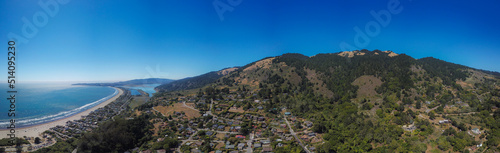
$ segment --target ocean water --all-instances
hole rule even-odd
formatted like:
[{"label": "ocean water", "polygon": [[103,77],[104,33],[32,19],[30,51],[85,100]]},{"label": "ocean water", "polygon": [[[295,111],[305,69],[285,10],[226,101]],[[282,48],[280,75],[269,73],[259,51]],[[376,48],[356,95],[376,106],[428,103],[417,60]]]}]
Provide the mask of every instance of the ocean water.
[{"label": "ocean water", "polygon": [[144,92],[148,93],[151,98],[155,92],[156,93],[157,92],[153,89],[156,87],[162,84],[142,84],[144,85],[136,86],[121,86],[130,90],[132,95],[140,95],[140,94],[137,90],[139,89],[144,91]]},{"label": "ocean water", "polygon": [[[107,100],[118,94],[118,90],[108,87],[86,86],[74,86],[69,83],[24,83],[16,84],[16,106],[15,110],[16,128],[30,126],[49,122],[68,117],[86,110]],[[10,103],[7,99],[10,94],[6,92],[10,90],[6,84],[0,84],[0,128],[4,129],[9,125],[12,118],[8,116],[8,114],[10,107]]]}]

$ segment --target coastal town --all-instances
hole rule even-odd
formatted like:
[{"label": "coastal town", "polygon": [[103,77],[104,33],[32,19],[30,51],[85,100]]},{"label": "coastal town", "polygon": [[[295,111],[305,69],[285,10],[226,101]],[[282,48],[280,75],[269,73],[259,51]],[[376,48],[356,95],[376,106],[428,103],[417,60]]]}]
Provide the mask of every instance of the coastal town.
[{"label": "coastal town", "polygon": [[[153,140],[148,147],[137,147],[127,152],[150,153],[183,152],[201,153],[206,151],[217,153],[227,152],[231,153],[246,152],[279,152],[285,149],[295,149],[310,153],[317,151],[316,147],[324,143],[324,134],[315,132],[315,121],[302,118],[295,115],[285,107],[268,109],[269,99],[257,98],[259,96],[251,92],[236,91],[232,92],[226,91],[219,91],[215,94],[200,92],[188,95],[176,94],[165,94],[151,98],[147,93],[140,91],[138,95],[132,95],[129,89],[119,88],[125,92],[113,102],[92,112],[78,120],[67,121],[65,126],[55,126],[44,132],[38,137],[24,137],[27,143],[17,146],[10,146],[4,147],[6,152],[14,152],[20,150],[24,152],[30,152],[54,145],[58,141],[65,141],[80,137],[85,133],[97,129],[102,122],[113,120],[118,115],[123,118],[132,119],[145,115],[150,115],[153,128],[149,130]],[[432,120],[432,125],[443,130],[450,128],[460,130],[461,125],[457,125],[449,118],[437,117]],[[424,119],[430,119],[429,115],[438,107],[417,109],[410,106],[406,106],[418,112],[424,110],[425,114],[421,114],[417,117]],[[408,135],[422,130],[418,128],[422,126],[413,124],[401,126]],[[483,131],[477,127],[468,130],[469,135],[474,136],[478,142],[484,138],[479,138]],[[168,147],[155,145],[166,143],[167,139],[176,140],[175,144]],[[482,143],[469,148],[470,151],[475,151],[482,147]],[[450,112],[450,108],[459,107],[450,105],[446,110],[450,115],[458,111]],[[429,100],[425,105],[433,106]],[[138,99],[145,100],[136,104]],[[469,106],[459,105],[460,108]]]},{"label": "coastal town", "polygon": [[125,92],[112,102],[104,107],[96,109],[80,119],[76,120],[67,121],[64,126],[59,125],[51,128],[49,130],[45,131],[38,136],[40,137],[29,137],[23,136],[24,143],[14,146],[4,146],[0,147],[5,149],[4,152],[16,152],[20,151],[25,152],[30,152],[35,151],[42,148],[51,146],[57,142],[58,139],[64,141],[75,137],[79,137],[85,132],[89,132],[97,128],[98,128],[98,124],[112,119],[123,111],[128,109],[130,101],[133,97],[128,89],[118,87]]},{"label": "coastal town", "polygon": [[[322,136],[312,131],[313,122],[300,118],[295,116],[284,107],[276,109],[276,113],[270,113],[264,110],[264,103],[270,99],[247,99],[240,94],[223,94],[220,98],[210,99],[207,95],[187,96],[162,97],[155,99],[152,109],[137,110],[136,113],[159,113],[162,117],[158,118],[154,126],[155,135],[157,135],[157,141],[161,142],[167,137],[174,137],[182,142],[177,148],[163,149],[154,149],[138,150],[138,152],[146,153],[165,152],[204,152],[204,150],[210,150],[215,153],[228,152],[232,153],[243,152],[273,152],[274,148],[299,147],[309,153],[315,151],[315,145],[322,143]],[[163,134],[167,131],[172,134]]]}]

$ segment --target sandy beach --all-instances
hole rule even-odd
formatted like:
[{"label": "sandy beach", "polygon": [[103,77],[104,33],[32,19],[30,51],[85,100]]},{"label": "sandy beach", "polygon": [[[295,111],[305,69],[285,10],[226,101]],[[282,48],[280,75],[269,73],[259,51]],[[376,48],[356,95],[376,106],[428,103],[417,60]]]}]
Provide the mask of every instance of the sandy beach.
[{"label": "sandy beach", "polygon": [[[20,128],[16,128],[16,137],[20,138],[24,136],[29,137],[37,137],[42,133],[47,130],[58,125],[64,126],[65,125],[67,121],[71,121],[81,119],[82,116],[85,116],[89,114],[93,111],[99,108],[101,108],[107,105],[115,100],[121,95],[124,94],[122,90],[118,88],[114,88],[119,91],[119,93],[113,97],[87,110],[74,115],[69,117],[51,122],[33,126],[29,127]],[[9,131],[5,129],[1,129],[3,130],[0,130],[0,138],[7,138],[8,136]]]}]

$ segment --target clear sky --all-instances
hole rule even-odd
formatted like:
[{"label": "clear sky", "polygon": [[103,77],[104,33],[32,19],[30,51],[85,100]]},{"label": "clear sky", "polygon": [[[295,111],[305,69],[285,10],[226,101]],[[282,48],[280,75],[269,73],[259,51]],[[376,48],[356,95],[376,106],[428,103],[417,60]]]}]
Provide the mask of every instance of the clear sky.
[{"label": "clear sky", "polygon": [[[320,53],[331,53],[343,51],[346,47],[340,47],[343,42],[352,46],[348,48],[391,50],[397,53],[405,53],[417,59],[430,56],[451,62],[486,70],[500,71],[500,12],[500,2],[494,0],[474,1],[452,0],[442,1],[420,0],[379,0],[375,1],[361,0],[317,1],[275,0],[173,0],[151,1],[55,0],[5,0],[0,3],[0,43],[4,44],[4,52],[0,54],[0,66],[6,71],[7,42],[14,36],[17,43],[17,75],[19,81],[109,81],[135,79],[154,77],[177,79],[194,76],[228,67],[241,66],[268,56],[277,56],[288,52],[300,53],[310,56]],[[372,15],[371,10],[378,14],[389,13],[390,19],[383,15],[379,17]]]}]

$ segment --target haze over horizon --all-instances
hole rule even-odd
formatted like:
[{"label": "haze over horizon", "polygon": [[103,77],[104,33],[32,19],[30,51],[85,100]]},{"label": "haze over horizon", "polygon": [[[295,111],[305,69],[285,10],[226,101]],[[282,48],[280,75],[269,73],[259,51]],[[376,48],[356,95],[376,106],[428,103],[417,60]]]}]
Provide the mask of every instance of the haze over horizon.
[{"label": "haze over horizon", "polygon": [[[336,53],[347,49],[390,50],[400,54],[404,53],[415,58],[431,57],[479,69],[500,72],[500,31],[497,27],[500,22],[500,14],[496,11],[500,2],[491,0],[476,2],[465,1],[441,2],[426,0],[392,0],[372,2],[359,0],[334,2],[330,1],[287,1],[283,0],[271,1],[260,0],[252,1],[241,0],[240,4],[229,4],[226,0],[203,1],[158,1],[147,3],[136,1],[119,2],[101,1],[81,1],[42,0],[34,2],[2,1],[0,17],[4,20],[0,23],[1,42],[5,44],[14,35],[25,39],[17,40],[18,48],[16,71],[19,82],[38,81],[66,81],[77,82],[120,81],[147,78],[181,79],[228,67],[241,66],[269,56],[276,56],[286,53],[299,53],[309,56],[321,53]],[[7,67],[7,62],[1,62],[0,67]],[[1,54],[0,58],[6,59],[7,54]],[[221,9],[229,9],[222,13],[216,11]],[[22,31],[31,25],[32,29]],[[384,16],[388,11],[390,17]]]}]

